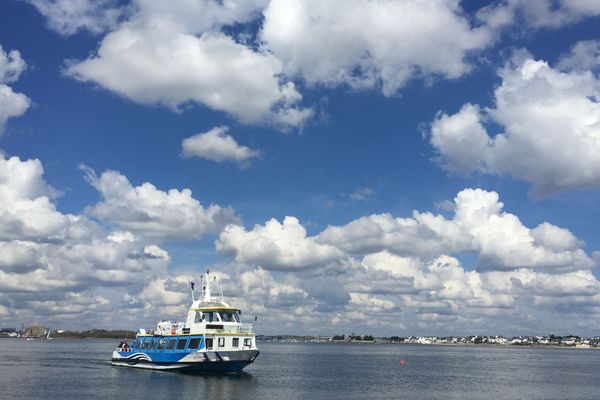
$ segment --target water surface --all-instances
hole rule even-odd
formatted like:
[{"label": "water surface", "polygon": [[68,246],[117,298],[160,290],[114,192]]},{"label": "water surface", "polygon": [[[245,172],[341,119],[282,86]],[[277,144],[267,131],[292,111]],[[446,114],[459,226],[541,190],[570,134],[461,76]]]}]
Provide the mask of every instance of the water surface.
[{"label": "water surface", "polygon": [[261,353],[256,362],[245,369],[245,373],[232,375],[189,375],[173,372],[162,372],[111,366],[108,360],[118,340],[36,340],[0,339],[0,399],[104,399],[108,398],[149,399],[344,399],[600,399],[600,350],[517,347],[344,344],[300,343],[296,344],[258,343]]}]

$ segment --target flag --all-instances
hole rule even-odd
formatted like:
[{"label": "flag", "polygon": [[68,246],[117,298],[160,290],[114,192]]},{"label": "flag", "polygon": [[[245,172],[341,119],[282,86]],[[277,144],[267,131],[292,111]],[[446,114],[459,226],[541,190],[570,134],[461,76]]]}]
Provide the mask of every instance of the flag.
[{"label": "flag", "polygon": [[194,282],[190,282],[191,286],[191,290],[194,291],[195,290],[195,286]]}]

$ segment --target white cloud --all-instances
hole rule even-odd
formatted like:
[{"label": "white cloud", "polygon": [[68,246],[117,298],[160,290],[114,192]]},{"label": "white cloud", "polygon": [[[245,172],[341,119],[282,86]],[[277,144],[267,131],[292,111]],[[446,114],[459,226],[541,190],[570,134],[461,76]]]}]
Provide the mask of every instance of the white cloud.
[{"label": "white cloud", "polygon": [[[228,301],[243,308],[245,315],[259,315],[260,333],[299,333],[330,334],[356,332],[360,334],[404,334],[445,332],[474,333],[478,330],[523,333],[523,329],[538,331],[542,328],[559,332],[566,326],[580,326],[583,333],[599,328],[592,318],[600,313],[600,284],[590,269],[596,265],[582,250],[583,243],[567,230],[545,222],[532,229],[525,227],[515,215],[504,212],[497,193],[468,188],[456,195],[452,220],[425,212],[414,212],[411,218],[396,218],[386,214],[365,217],[340,227],[331,227],[312,237],[296,218],[288,217],[281,223],[273,219],[250,230],[230,224],[215,243],[219,251],[234,257],[240,264],[210,266],[219,270]],[[128,230],[107,231],[103,226],[83,216],[60,213],[51,202],[58,193],[44,181],[42,164],[36,160],[25,160],[0,158],[0,215],[33,228],[10,231],[10,235],[0,236],[0,322],[11,325],[21,320],[80,328],[153,326],[158,318],[181,319],[190,303],[189,284],[194,274],[166,269],[172,260],[165,250]],[[175,196],[152,187],[153,198],[140,194],[149,188],[133,187],[124,176],[117,174],[93,179],[96,184],[121,183],[103,187],[109,199],[140,203],[135,210],[147,210],[150,198],[169,209]],[[457,259],[465,252],[477,253],[482,261],[479,269],[469,271]],[[115,309],[136,311],[115,316]],[[23,206],[30,212],[26,215],[19,212]],[[532,321],[548,321],[544,326]],[[47,224],[54,217],[58,224]],[[324,328],[322,321],[332,322]]]},{"label": "white cloud", "polygon": [[140,293],[138,298],[144,301],[153,307],[170,306],[182,307],[182,312],[185,312],[185,304],[191,302],[189,287],[190,276],[180,276],[171,277],[158,277],[148,283]]},{"label": "white cloud", "polygon": [[22,58],[20,52],[17,50],[12,50],[7,53],[0,45],[0,83],[10,83],[14,82],[18,80],[22,72],[26,70],[27,66],[25,62]]},{"label": "white cloud", "polygon": [[465,104],[458,113],[451,116],[444,114],[439,114],[436,119],[431,128],[431,135],[430,142],[442,155],[441,161],[444,168],[450,171],[471,171],[481,168],[482,157],[490,143],[490,139],[485,129],[480,120],[480,111],[479,106],[470,104]]},{"label": "white cloud", "polygon": [[367,187],[359,187],[361,188],[357,188],[354,192],[349,195],[349,198],[354,201],[359,201],[366,202],[371,201],[376,199],[376,192],[373,190]]},{"label": "white cloud", "polygon": [[[243,272],[238,276],[236,281],[232,279],[227,282],[234,286],[238,281],[241,292],[237,296],[243,298],[246,303],[250,304],[254,302],[261,304],[271,309],[289,310],[291,308],[301,306],[305,306],[312,301],[307,293],[303,290],[288,283],[277,282],[268,271],[260,268]],[[273,318],[274,323],[277,318]]]},{"label": "white cloud", "polygon": [[400,2],[356,0],[323,2],[316,0],[297,1],[287,0],[272,0],[264,12],[265,18],[260,37],[266,48],[283,61],[285,73],[291,76],[302,76],[309,84],[346,85],[355,88],[371,88],[380,86],[385,95],[391,95],[399,91],[409,79],[417,77],[442,76],[448,78],[457,78],[470,70],[471,66],[466,59],[471,51],[479,50],[491,44],[492,36],[485,27],[473,29],[461,10],[458,1],[438,1]]},{"label": "white cloud", "polygon": [[77,62],[71,61],[66,69],[66,73],[82,81],[94,82],[129,99],[142,104],[162,104],[176,111],[183,109],[192,101],[217,111],[223,111],[246,123],[270,123],[287,126],[299,126],[312,115],[312,110],[299,105],[302,99],[293,82],[283,79],[281,62],[269,53],[253,50],[219,31],[222,24],[245,21],[254,15],[261,2],[238,5],[230,2],[218,3],[211,1],[192,3],[186,1],[172,2],[139,1],[135,12],[129,19],[107,35],[102,41],[97,52],[86,60]]},{"label": "white cloud", "polygon": [[108,240],[118,243],[121,243],[126,241],[133,242],[137,239],[136,238],[131,232],[127,231],[114,231],[116,232],[111,232],[107,237]]},{"label": "white cloud", "polygon": [[479,269],[484,270],[529,268],[550,271],[583,270],[594,268],[596,264],[581,247],[582,243],[568,230],[544,223],[534,229],[526,228],[515,215],[502,211],[503,205],[500,201],[497,193],[484,191],[480,189],[466,189],[458,193],[455,199],[455,216],[449,220],[440,215],[434,215],[428,212],[413,212],[413,218],[395,218],[388,214],[378,214],[360,218],[340,227],[332,226],[328,227],[316,237],[317,242],[330,245],[350,254],[366,254],[386,250],[397,255],[421,258],[427,260],[440,254],[472,252],[479,254]]},{"label": "white cloud", "polygon": [[[115,293],[120,294],[121,290],[114,287],[125,287],[134,292],[141,289],[140,274],[149,277],[164,273],[170,261],[169,254],[156,245],[139,243],[124,232],[109,234],[101,226],[80,215],[64,214],[57,210],[51,200],[59,193],[44,181],[42,163],[38,160],[21,161],[18,157],[6,158],[2,156],[0,160],[0,304],[11,307],[13,318],[44,318],[50,314],[60,316],[61,320],[79,317],[89,322],[96,321],[95,316],[88,314],[91,309],[109,316],[114,309],[113,301]],[[93,294],[94,289],[109,293],[109,298]],[[113,240],[118,237],[129,237],[133,240]],[[91,299],[92,305],[85,299]]]},{"label": "white cloud", "polygon": [[240,226],[229,226],[224,229],[216,243],[217,249],[224,254],[232,256],[239,262],[259,265],[266,269],[278,270],[315,269],[338,263],[352,256],[367,255],[384,251],[410,259],[428,261],[445,254],[476,253],[479,257],[478,270],[512,270],[525,268],[553,273],[592,269],[597,265],[582,248],[584,244],[569,231],[546,222],[532,229],[524,225],[516,215],[504,211],[497,193],[476,189],[466,189],[458,193],[454,201],[454,215],[452,219],[430,213],[414,211],[412,218],[397,218],[387,214],[376,214],[360,218],[342,226],[329,226],[316,236],[307,236],[307,231],[295,217],[286,217],[281,225],[275,218],[248,231]]},{"label": "white cloud", "polygon": [[184,139],[182,143],[182,155],[185,157],[197,157],[218,162],[232,161],[244,164],[248,162],[249,160],[260,156],[260,152],[245,146],[239,145],[234,138],[227,134],[228,127],[215,127],[204,133],[200,133]]},{"label": "white cloud", "polygon": [[42,180],[43,169],[40,160],[32,160],[22,161],[17,157],[6,158],[0,154],[0,239],[25,239],[39,241],[59,239],[65,236],[70,217],[59,213],[50,200],[58,193]]},{"label": "white cloud", "polygon": [[[413,319],[430,322],[420,325],[429,329],[436,327],[431,321],[445,320],[440,330],[445,333],[466,323],[473,334],[473,329],[495,329],[504,332],[511,319],[515,319],[517,331],[522,331],[527,324],[520,315],[529,313],[550,320],[568,310],[575,310],[580,303],[597,304],[600,299],[600,284],[590,271],[578,271],[561,274],[550,274],[524,269],[509,271],[466,271],[455,258],[443,255],[427,263],[411,260],[383,252],[365,256],[361,263],[366,269],[352,278],[350,289],[359,293],[376,294],[393,300],[396,308],[404,310],[403,318],[407,321]],[[557,324],[548,324],[556,330]],[[559,310],[559,303],[564,310]],[[384,313],[381,318],[386,318]]]},{"label": "white cloud", "polygon": [[220,235],[216,243],[216,249],[225,254],[233,256],[238,262],[258,264],[266,269],[283,270],[292,270],[320,266],[324,265],[340,256],[340,252],[332,246],[316,243],[315,238],[307,237],[306,229],[302,226],[297,218],[287,216],[282,223],[273,218],[262,225],[257,225],[250,231],[246,231],[243,227],[234,225],[227,226]]},{"label": "white cloud", "polygon": [[577,70],[581,71],[592,70],[600,66],[600,39],[595,40],[586,40],[575,43],[572,47],[569,53],[561,57],[557,66],[560,70],[564,70],[568,71]]},{"label": "white cloud", "polygon": [[461,251],[471,247],[471,238],[463,233],[460,228],[454,224],[449,224],[443,217],[424,214],[415,213],[415,218],[396,218],[389,214],[375,214],[359,218],[342,226],[329,226],[316,237],[318,242],[334,246],[349,254],[366,254],[386,249],[396,254],[425,257],[446,252],[450,249]]},{"label": "white cloud", "polygon": [[530,231],[531,235],[536,242],[542,246],[562,251],[576,250],[578,248],[583,246],[583,242],[577,238],[567,229],[561,228],[546,222],[545,222]]},{"label": "white cloud", "polygon": [[4,131],[6,123],[9,118],[16,117],[24,114],[29,107],[31,102],[29,98],[23,94],[14,92],[7,84],[17,81],[22,72],[27,68],[25,61],[21,57],[20,52],[16,50],[12,50],[7,53],[0,44],[0,136]]},{"label": "white cloud", "polygon": [[184,32],[195,32],[216,31],[225,26],[249,22],[259,17],[261,11],[269,0],[224,1],[206,0],[191,1],[187,0],[172,0],[168,2],[161,0],[136,0],[136,12],[131,19],[133,23],[146,24],[158,19],[176,22]]},{"label": "white cloud", "polygon": [[557,28],[570,24],[578,22],[587,17],[592,17],[600,15],[600,3],[594,0],[505,0],[492,4],[480,10],[477,15],[479,19],[492,28],[500,28],[510,25],[514,25],[522,27],[526,29]]},{"label": "white cloud", "polygon": [[[430,142],[440,154],[442,166],[448,170],[469,172],[475,170],[500,175],[505,173],[532,183],[534,193],[541,195],[574,188],[600,185],[600,102],[600,79],[590,72],[561,72],[551,67],[545,62],[521,56],[508,64],[499,72],[503,82],[495,91],[495,107],[482,110],[477,106],[467,104],[455,115],[439,113],[432,124]],[[485,125],[487,118],[504,127],[505,131],[494,136],[487,132]]]},{"label": "white cloud", "polygon": [[[417,258],[407,257],[403,257],[389,253],[386,249],[383,251],[369,254],[363,257],[361,263],[365,268],[382,271],[391,274],[395,278],[392,284],[395,286],[394,291],[398,293],[412,293],[416,291],[430,290],[433,291],[441,289],[443,285],[439,278],[435,275],[429,274],[423,269],[423,265]],[[367,289],[364,285],[360,289],[369,292],[378,290]],[[365,282],[369,285],[377,281],[372,282]]]},{"label": "white cloud", "polygon": [[0,83],[0,134],[4,132],[5,126],[8,119],[13,117],[17,117],[25,113],[25,111],[30,107],[30,100],[23,94],[14,92],[9,86]]},{"label": "white cloud", "polygon": [[201,205],[199,201],[192,197],[192,192],[188,189],[179,190],[171,189],[167,192],[158,189],[152,184],[147,182],[137,187],[132,186],[126,177],[115,171],[106,171],[98,178],[90,168],[83,167],[89,182],[96,188],[103,198],[101,202],[87,208],[86,212],[90,215],[99,218],[139,236],[161,240],[193,240],[210,233],[215,234],[228,224],[240,222],[232,209],[213,204],[206,208]]},{"label": "white cloud", "polygon": [[81,30],[87,30],[92,33],[97,34],[114,27],[124,12],[124,8],[120,7],[118,0],[26,0],[31,4],[47,19],[47,23],[50,28],[62,35],[71,35]]},{"label": "white cloud", "polygon": [[0,270],[21,273],[37,269],[43,265],[42,257],[36,246],[26,242],[16,241],[9,242],[0,242]]}]

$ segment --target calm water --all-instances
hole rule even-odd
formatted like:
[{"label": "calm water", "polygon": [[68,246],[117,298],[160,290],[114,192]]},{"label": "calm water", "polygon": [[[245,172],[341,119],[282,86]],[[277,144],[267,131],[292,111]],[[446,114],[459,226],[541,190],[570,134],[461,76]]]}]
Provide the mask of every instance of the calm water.
[{"label": "calm water", "polygon": [[[160,372],[111,366],[107,360],[119,340],[33,340],[0,339],[0,399],[104,399],[108,398],[147,399],[362,399],[600,399],[600,350],[590,350],[542,348],[432,346],[414,345],[296,344],[277,344],[259,343],[261,354],[254,364],[238,375],[195,376],[171,372]],[[402,358],[406,365],[399,365]]]}]

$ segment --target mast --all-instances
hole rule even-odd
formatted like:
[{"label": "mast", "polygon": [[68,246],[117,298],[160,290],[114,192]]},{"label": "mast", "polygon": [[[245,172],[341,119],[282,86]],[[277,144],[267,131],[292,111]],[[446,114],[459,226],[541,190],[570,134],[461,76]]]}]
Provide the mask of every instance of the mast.
[{"label": "mast", "polygon": [[204,278],[203,296],[202,301],[205,302],[210,302],[211,300],[210,284],[209,277],[209,270],[206,271]]}]

